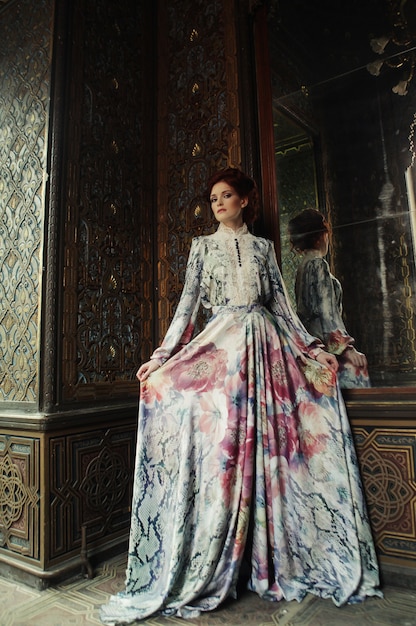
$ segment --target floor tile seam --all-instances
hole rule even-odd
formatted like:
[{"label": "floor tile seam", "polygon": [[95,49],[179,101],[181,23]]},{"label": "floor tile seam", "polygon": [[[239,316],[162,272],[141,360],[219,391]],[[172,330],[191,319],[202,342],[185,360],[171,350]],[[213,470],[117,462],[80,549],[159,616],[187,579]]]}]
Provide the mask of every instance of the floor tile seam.
[{"label": "floor tile seam", "polygon": [[24,608],[27,605],[35,606],[42,605],[42,606],[54,604],[71,603],[71,605],[94,606],[98,603],[103,603],[108,599],[109,595],[108,593],[101,591],[95,592],[93,597],[90,595],[83,593],[78,592],[64,592],[47,593],[42,592],[42,594],[30,599],[26,599],[24,603],[21,603],[19,610]]},{"label": "floor tile seam", "polygon": [[[0,616],[3,617],[15,616],[16,619],[24,619],[33,618],[53,609],[58,609],[76,616],[90,614],[95,619],[97,618],[99,611],[100,604],[80,604],[74,605],[73,603],[69,604],[64,597],[60,600],[41,601],[33,603],[29,606],[13,607],[8,607]],[[99,624],[102,622],[98,621],[96,622]],[[2,626],[4,622],[0,622]]]},{"label": "floor tile seam", "polygon": [[103,590],[98,587],[90,586],[81,586],[76,589],[71,589],[73,590],[63,592],[63,591],[55,593],[55,597],[59,597],[63,594],[68,598],[72,598],[75,602],[92,601],[98,602],[102,602],[109,599],[111,595],[115,595],[117,592],[112,593]]},{"label": "floor tile seam", "polygon": [[91,585],[96,585],[98,581],[100,583],[118,579],[120,575],[115,569],[113,572],[109,572],[105,575],[100,575],[93,578],[81,578],[72,582],[69,584],[62,583],[62,584],[54,586],[53,589],[60,592],[68,592],[75,588],[80,586],[87,587]]}]

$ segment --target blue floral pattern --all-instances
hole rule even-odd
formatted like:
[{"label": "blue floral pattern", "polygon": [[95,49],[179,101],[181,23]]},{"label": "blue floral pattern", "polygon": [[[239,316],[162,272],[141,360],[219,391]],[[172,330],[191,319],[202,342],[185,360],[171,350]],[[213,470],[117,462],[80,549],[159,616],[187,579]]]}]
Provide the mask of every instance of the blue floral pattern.
[{"label": "blue floral pattern", "polygon": [[[128,623],[158,613],[188,617],[216,608],[228,596],[236,597],[237,582],[248,540],[250,546],[248,587],[266,600],[301,600],[308,593],[331,599],[338,605],[380,594],[377,564],[350,427],[336,377],[315,359],[323,345],[308,333],[290,307],[271,242],[251,235],[245,226],[236,233],[221,224],[216,234],[193,239],[182,296],[165,339],[153,356],[165,363],[141,385],[136,464],[126,588],[101,609],[101,619],[105,624]],[[213,313],[204,330],[193,337],[195,319],[200,303]],[[236,257],[235,238],[239,240],[241,268]]]}]

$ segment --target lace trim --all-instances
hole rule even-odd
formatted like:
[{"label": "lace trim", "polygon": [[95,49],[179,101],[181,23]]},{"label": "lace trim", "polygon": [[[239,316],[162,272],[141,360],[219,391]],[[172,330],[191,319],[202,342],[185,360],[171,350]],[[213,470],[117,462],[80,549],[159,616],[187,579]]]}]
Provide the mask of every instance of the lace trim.
[{"label": "lace trim", "polygon": [[245,223],[236,231],[228,227],[221,223],[217,231],[214,235],[219,237],[224,241],[226,248],[229,261],[228,272],[228,276],[226,288],[230,301],[235,304],[244,306],[250,304],[258,299],[258,287],[256,279],[258,269],[255,263],[253,251],[253,236],[249,231]]},{"label": "lace trim", "polygon": [[229,227],[222,223],[220,223],[218,229],[217,228],[217,233],[225,235],[234,237],[238,237],[249,233],[248,228],[246,223],[243,224],[239,229],[235,230]]},{"label": "lace trim", "polygon": [[302,253],[302,257],[305,259],[322,258],[324,258],[324,256],[319,250],[313,249],[308,249]]}]

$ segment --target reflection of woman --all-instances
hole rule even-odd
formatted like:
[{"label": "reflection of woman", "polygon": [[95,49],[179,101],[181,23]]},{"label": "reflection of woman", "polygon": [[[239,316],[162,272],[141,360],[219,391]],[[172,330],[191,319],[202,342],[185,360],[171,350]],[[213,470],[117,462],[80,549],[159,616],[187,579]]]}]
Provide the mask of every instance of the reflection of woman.
[{"label": "reflection of woman", "polygon": [[356,350],[353,339],[347,332],[342,317],[342,289],[340,283],[331,273],[325,257],[328,251],[329,227],[323,215],[315,209],[310,208],[302,211],[289,222],[289,234],[292,247],[303,256],[297,272],[295,289],[298,315],[309,332],[323,341],[327,351],[337,356],[339,363],[338,377],[341,388],[370,387],[370,382],[367,369],[367,360],[364,354]]},{"label": "reflection of woman", "polygon": [[[103,623],[127,623],[158,612],[190,618],[215,608],[228,596],[234,597],[244,553],[250,570],[249,588],[268,600],[301,599],[309,592],[341,604],[378,594],[378,570],[363,498],[363,493],[345,409],[336,384],[337,359],[322,350],[320,342],[308,334],[289,306],[271,241],[253,236],[246,227],[255,217],[257,191],[253,180],[232,167],[213,175],[208,186],[211,206],[220,228],[212,235],[196,237],[192,242],[183,292],[174,317],[163,342],[137,373],[141,386],[136,463],[126,590],[101,609]],[[212,314],[204,330],[192,338],[194,323],[200,301]]]}]

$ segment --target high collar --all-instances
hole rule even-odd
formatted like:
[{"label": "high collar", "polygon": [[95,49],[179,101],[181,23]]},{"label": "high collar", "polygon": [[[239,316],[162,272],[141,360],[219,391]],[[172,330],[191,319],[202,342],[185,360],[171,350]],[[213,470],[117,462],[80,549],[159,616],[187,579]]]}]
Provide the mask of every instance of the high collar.
[{"label": "high collar", "polygon": [[303,252],[302,255],[304,259],[322,258],[326,255],[321,254],[323,253],[316,249],[308,249]]},{"label": "high collar", "polygon": [[217,230],[217,233],[229,237],[233,237],[235,238],[248,233],[248,228],[246,223],[244,223],[241,227],[236,230],[233,229],[229,227],[222,223],[220,223]]}]

